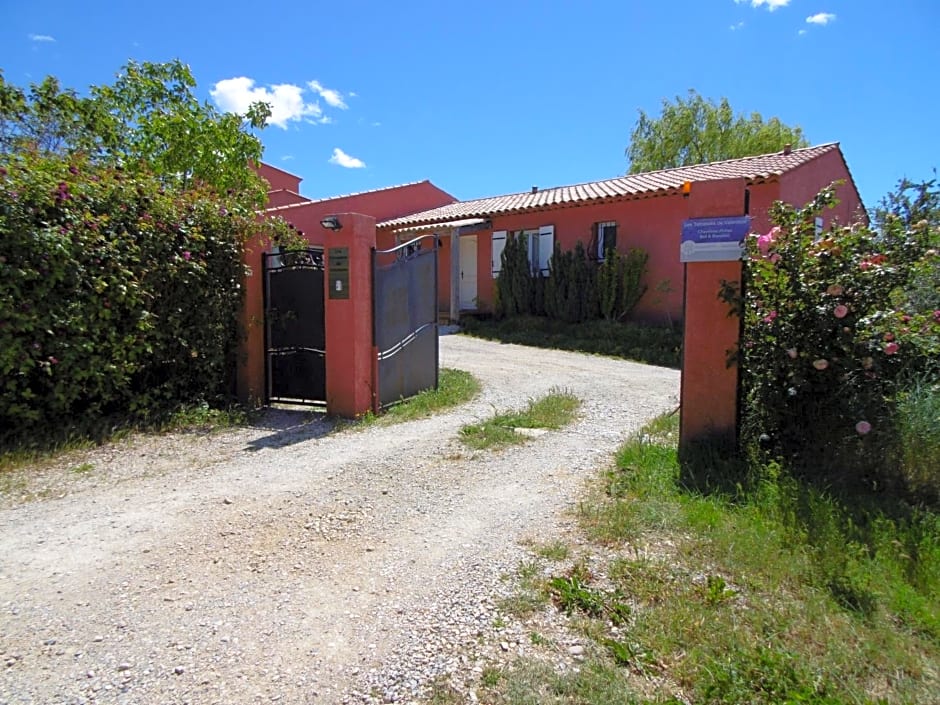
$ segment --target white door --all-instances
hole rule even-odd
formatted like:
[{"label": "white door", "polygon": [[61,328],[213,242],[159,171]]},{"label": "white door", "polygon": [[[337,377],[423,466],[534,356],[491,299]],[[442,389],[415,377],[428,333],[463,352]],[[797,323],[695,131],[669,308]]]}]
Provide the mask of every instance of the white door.
[{"label": "white door", "polygon": [[468,235],[459,237],[459,298],[461,310],[476,310],[477,284],[477,235]]}]

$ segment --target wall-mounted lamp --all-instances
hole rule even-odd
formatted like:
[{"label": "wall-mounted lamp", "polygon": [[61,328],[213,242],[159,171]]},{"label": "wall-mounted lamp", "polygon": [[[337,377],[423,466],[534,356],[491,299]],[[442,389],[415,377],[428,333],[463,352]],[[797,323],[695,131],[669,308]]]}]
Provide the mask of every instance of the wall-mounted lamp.
[{"label": "wall-mounted lamp", "polygon": [[683,197],[688,197],[690,194],[692,185],[690,181],[685,181],[682,185],[681,189]]},{"label": "wall-mounted lamp", "polygon": [[320,222],[321,226],[327,230],[336,231],[340,230],[342,226],[337,216],[331,215],[323,218]]}]

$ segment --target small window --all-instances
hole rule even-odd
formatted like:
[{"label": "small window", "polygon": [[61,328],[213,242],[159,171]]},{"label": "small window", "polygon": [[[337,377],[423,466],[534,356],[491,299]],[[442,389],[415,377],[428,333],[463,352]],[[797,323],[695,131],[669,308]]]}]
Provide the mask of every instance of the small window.
[{"label": "small window", "polygon": [[617,230],[617,224],[613,221],[601,222],[596,224],[596,239],[597,245],[596,256],[599,261],[604,261],[607,249],[616,248]]},{"label": "small window", "polygon": [[491,266],[493,279],[497,278],[501,270],[501,257],[506,244],[507,232],[503,231],[494,231],[492,235]]},{"label": "small window", "polygon": [[549,262],[554,250],[554,225],[548,225],[533,229],[519,230],[512,233],[514,237],[524,238],[531,272],[536,275],[548,276],[550,272],[549,267]]},{"label": "small window", "polygon": [[820,239],[824,230],[824,219],[820,216],[816,216],[814,222],[814,236],[817,241]]}]

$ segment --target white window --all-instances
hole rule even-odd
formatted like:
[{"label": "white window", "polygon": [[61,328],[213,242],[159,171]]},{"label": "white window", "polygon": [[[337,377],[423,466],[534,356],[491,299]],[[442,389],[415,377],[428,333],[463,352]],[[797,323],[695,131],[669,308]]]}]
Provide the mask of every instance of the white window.
[{"label": "white window", "polygon": [[[538,228],[513,232],[513,236],[525,238],[526,245],[530,266],[533,273],[539,273],[543,276],[549,276],[549,263],[554,247],[554,225],[547,225]],[[494,231],[492,235],[491,266],[493,278],[496,278],[501,270],[501,257],[506,243],[507,231]]]},{"label": "white window", "polygon": [[507,232],[503,231],[493,231],[492,236],[491,263],[492,275],[494,279],[498,276],[501,270],[501,257],[506,244]]},{"label": "white window", "polygon": [[534,273],[539,273],[543,276],[549,276],[549,262],[554,250],[554,225],[548,225],[539,228],[536,241],[537,245],[535,252],[530,247],[530,261],[533,267]]},{"label": "white window", "polygon": [[617,225],[615,221],[608,221],[606,222],[600,222],[595,225],[596,231],[596,241],[597,245],[596,256],[599,261],[603,261],[608,249],[616,247]]}]

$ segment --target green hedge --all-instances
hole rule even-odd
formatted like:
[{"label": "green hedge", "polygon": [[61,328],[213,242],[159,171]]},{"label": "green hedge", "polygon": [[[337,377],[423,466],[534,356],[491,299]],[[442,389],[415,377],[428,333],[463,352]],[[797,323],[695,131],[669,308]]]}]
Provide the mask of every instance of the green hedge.
[{"label": "green hedge", "polygon": [[241,252],[245,236],[258,229],[254,213],[239,209],[235,200],[196,188],[177,192],[149,174],[89,165],[85,162],[25,153],[0,160],[0,445],[19,440],[38,431],[48,436],[50,429],[83,429],[103,418],[120,417],[122,421],[150,419],[187,403],[226,400],[232,391],[243,275]]}]

